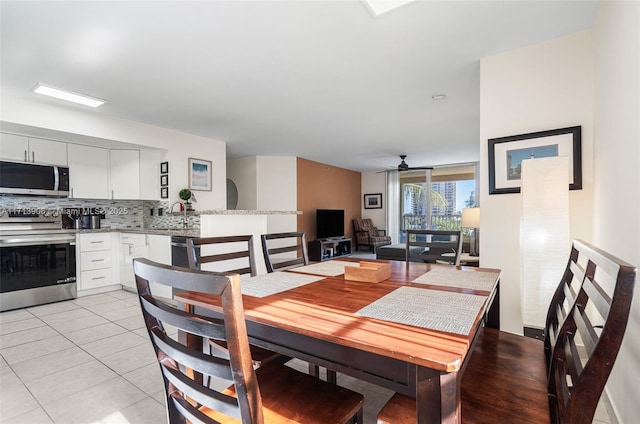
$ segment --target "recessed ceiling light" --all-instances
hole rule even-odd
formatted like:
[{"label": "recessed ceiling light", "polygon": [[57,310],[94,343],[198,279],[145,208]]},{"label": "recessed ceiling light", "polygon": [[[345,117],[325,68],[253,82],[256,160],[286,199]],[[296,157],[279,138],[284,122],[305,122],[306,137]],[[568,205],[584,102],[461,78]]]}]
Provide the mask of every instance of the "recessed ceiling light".
[{"label": "recessed ceiling light", "polygon": [[433,95],[432,96],[432,100],[438,102],[440,101],[444,101],[446,99],[446,95],[444,94],[435,94]]},{"label": "recessed ceiling light", "polygon": [[38,82],[32,89],[33,92],[68,101],[81,104],[92,107],[99,107],[107,101],[95,98],[48,86]]}]

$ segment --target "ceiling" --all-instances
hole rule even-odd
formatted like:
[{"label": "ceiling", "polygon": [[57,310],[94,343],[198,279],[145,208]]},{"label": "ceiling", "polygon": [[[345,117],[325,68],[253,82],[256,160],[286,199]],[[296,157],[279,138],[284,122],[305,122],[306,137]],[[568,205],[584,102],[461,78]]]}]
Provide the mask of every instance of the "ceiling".
[{"label": "ceiling", "polygon": [[[109,101],[95,112],[225,141],[229,157],[261,155],[296,156],[357,171],[385,170],[400,163],[399,154],[406,154],[410,167],[478,161],[479,157],[479,59],[589,28],[594,24],[598,3],[593,1],[480,1],[416,1],[376,17],[359,1],[109,1],[105,2],[5,1],[0,2],[1,60],[1,92],[38,97],[43,102],[63,103],[28,92],[38,81]],[[444,101],[431,100],[435,94],[446,94]]]}]

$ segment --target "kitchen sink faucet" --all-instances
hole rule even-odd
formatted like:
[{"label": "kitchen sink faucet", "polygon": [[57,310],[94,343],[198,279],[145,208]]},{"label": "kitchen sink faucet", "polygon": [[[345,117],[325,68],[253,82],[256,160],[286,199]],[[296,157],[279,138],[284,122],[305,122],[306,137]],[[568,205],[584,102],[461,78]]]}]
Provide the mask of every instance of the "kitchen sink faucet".
[{"label": "kitchen sink faucet", "polygon": [[188,229],[187,210],[187,209],[184,203],[180,201],[177,201],[172,204],[170,208],[170,212],[173,212],[173,210],[176,204],[179,204],[181,207],[183,212],[182,217],[182,225],[184,230]]}]

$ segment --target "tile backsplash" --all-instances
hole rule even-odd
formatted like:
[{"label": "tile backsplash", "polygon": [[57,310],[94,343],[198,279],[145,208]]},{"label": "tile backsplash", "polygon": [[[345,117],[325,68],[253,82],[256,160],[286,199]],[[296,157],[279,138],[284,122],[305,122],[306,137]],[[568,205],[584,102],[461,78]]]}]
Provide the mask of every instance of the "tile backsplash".
[{"label": "tile backsplash", "polygon": [[[0,209],[77,209],[81,211],[98,210],[105,213],[101,223],[102,228],[126,229],[137,228],[180,228],[182,224],[182,216],[178,213],[168,213],[169,203],[165,201],[125,200],[75,199],[37,196],[26,196],[4,195],[0,197]],[[199,216],[188,216],[189,228],[194,229],[199,228],[200,223]]]}]

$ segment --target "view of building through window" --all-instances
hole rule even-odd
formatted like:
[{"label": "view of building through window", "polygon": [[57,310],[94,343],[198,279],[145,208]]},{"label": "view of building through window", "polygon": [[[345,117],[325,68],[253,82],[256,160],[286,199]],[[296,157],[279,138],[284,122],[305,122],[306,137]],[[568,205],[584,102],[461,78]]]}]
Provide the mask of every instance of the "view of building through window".
[{"label": "view of building through window", "polygon": [[[432,170],[430,189],[427,190],[427,173],[409,174],[400,178],[401,188],[401,233],[409,229],[427,229],[442,230],[461,229],[460,222],[462,209],[476,206],[475,187],[475,167],[471,165],[460,167],[448,167],[443,170],[438,169]],[[405,238],[401,234],[401,242]],[[427,209],[430,202],[430,210]]]}]

